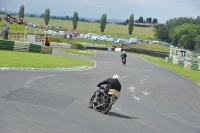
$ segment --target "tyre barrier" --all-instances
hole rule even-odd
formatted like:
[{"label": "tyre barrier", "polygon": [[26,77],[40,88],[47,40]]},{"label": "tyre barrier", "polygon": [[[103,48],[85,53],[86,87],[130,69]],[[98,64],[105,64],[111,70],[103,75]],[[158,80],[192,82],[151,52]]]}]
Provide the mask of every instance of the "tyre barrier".
[{"label": "tyre barrier", "polygon": [[168,62],[168,57],[165,57],[165,61]]},{"label": "tyre barrier", "polygon": [[37,44],[33,44],[28,42],[12,41],[8,40],[0,40],[0,50],[10,50],[12,51],[27,52],[41,53],[48,54],[52,54],[52,47],[46,46],[42,46]]},{"label": "tyre barrier", "polygon": [[15,41],[14,45],[14,49],[12,50],[16,51],[23,52],[28,52],[29,50],[29,43],[27,42],[23,42]]},{"label": "tyre barrier", "polygon": [[173,58],[168,58],[168,63],[173,63]]},{"label": "tyre barrier", "polygon": [[171,63],[178,65],[178,59],[173,59],[173,62]]},{"label": "tyre barrier", "polygon": [[197,63],[192,63],[191,66],[191,70],[198,70],[199,66],[199,64]]},{"label": "tyre barrier", "polygon": [[0,49],[3,50],[13,50],[14,46],[14,41],[4,40],[0,40]]},{"label": "tyre barrier", "polygon": [[184,68],[190,69],[191,67],[191,62],[184,61]]},{"label": "tyre barrier", "polygon": [[50,47],[57,48],[71,48],[71,44],[64,43],[60,43],[52,42],[50,43]]},{"label": "tyre barrier", "polygon": [[200,64],[196,63],[196,62],[182,61],[180,60],[167,57],[165,59],[166,62],[171,63],[176,65],[187,69],[200,71]]},{"label": "tyre barrier", "polygon": [[184,67],[184,61],[180,61],[180,59],[178,62],[178,66],[183,67]]}]

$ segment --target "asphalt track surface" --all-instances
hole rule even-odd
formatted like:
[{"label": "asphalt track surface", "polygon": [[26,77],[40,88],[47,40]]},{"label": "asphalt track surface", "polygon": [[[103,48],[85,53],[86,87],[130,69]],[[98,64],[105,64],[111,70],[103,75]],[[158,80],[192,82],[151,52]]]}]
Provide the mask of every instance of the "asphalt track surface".
[{"label": "asphalt track surface", "polygon": [[[153,64],[141,58],[128,53],[127,65],[123,66],[120,59],[120,53],[114,52],[97,52],[95,58],[79,56],[76,57],[86,58],[97,62],[97,66],[91,70],[79,71],[58,72],[44,71],[0,71],[0,133],[200,133],[200,86],[193,82],[171,71]],[[91,96],[97,88],[96,84],[103,80],[114,75],[118,73],[121,77],[120,81],[122,86],[121,96],[112,108],[109,113],[105,115],[88,108],[88,103]],[[53,53],[66,56],[77,56],[57,52]]]}]

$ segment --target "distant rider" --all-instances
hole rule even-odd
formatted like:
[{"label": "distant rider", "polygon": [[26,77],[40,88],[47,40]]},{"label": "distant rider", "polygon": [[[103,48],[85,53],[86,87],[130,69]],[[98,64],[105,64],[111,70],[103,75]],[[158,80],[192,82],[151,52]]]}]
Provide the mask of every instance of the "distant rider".
[{"label": "distant rider", "polygon": [[121,53],[122,62],[123,64],[123,59],[125,59],[125,65],[126,63],[126,59],[127,55],[125,51],[123,51],[122,55]]},{"label": "distant rider", "polygon": [[[103,81],[96,85],[101,88],[99,89],[101,90],[97,90],[95,93],[95,97],[93,102],[96,103],[98,100],[100,92],[101,93],[103,93],[108,94],[109,90],[110,89],[114,89],[118,91],[121,91],[121,85],[119,81],[120,77],[119,75],[114,75],[113,78],[109,78]],[[106,88],[105,86],[106,84]]]}]

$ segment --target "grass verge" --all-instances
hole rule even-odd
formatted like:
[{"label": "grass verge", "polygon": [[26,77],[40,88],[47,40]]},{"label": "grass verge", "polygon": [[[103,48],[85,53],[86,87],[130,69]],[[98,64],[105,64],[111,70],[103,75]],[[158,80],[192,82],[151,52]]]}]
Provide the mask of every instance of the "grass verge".
[{"label": "grass verge", "polygon": [[86,60],[78,59],[74,58],[66,57],[55,55],[44,54],[32,53],[19,52],[9,51],[0,50],[0,67],[22,67],[41,68],[69,68],[79,66],[93,66],[94,64],[94,62]]},{"label": "grass verge", "polygon": [[171,70],[191,80],[200,84],[200,72],[195,70],[190,70],[185,68],[179,67],[179,66],[168,63],[162,58],[154,57],[146,55],[138,54],[134,54],[145,59],[151,62],[166,68]]}]

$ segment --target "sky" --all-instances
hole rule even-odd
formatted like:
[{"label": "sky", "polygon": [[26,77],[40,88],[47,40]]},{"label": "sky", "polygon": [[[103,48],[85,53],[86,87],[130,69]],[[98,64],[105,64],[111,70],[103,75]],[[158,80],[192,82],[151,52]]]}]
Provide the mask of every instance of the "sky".
[{"label": "sky", "polygon": [[168,20],[179,17],[191,17],[195,18],[200,15],[200,0],[0,0],[0,8],[6,8],[6,11],[12,11],[19,12],[20,6],[24,5],[25,9],[25,13],[29,13],[40,14],[44,13],[47,8],[50,8],[50,16],[68,16],[73,17],[74,12],[78,12],[78,16],[82,18],[91,18],[100,19],[105,12],[107,15],[107,19],[128,20],[131,14],[134,14],[134,20],[138,20],[141,15],[145,21],[147,17],[151,17],[152,19],[157,18],[159,23],[164,23]]}]

